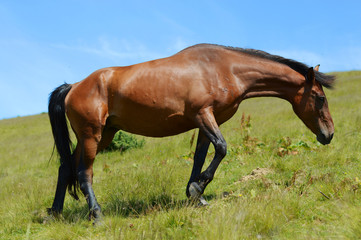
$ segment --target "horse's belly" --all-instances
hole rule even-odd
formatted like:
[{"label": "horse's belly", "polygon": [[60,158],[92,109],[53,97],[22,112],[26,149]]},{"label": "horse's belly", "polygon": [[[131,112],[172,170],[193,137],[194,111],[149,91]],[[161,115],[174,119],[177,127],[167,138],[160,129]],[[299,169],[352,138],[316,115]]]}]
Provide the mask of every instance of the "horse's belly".
[{"label": "horse's belly", "polygon": [[121,108],[121,110],[116,113],[110,114],[108,122],[113,126],[120,129],[128,132],[145,136],[154,137],[162,137],[176,135],[185,132],[194,128],[197,128],[195,124],[189,117],[185,116],[183,112],[178,112],[167,109],[162,109],[142,107],[135,108]]}]

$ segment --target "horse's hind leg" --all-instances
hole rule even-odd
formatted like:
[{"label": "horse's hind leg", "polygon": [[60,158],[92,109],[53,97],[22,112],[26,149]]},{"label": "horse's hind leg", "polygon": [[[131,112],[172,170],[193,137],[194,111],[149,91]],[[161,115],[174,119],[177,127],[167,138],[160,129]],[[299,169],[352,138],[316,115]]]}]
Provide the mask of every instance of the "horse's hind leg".
[{"label": "horse's hind leg", "polygon": [[101,217],[101,208],[97,201],[92,187],[93,177],[93,163],[97,152],[98,144],[97,138],[87,138],[80,140],[78,144],[81,144],[81,151],[77,169],[77,175],[81,191],[84,195],[88,204],[90,213],[89,214],[89,221],[93,217],[98,221]]},{"label": "horse's hind leg", "polygon": [[107,147],[108,147],[110,143],[111,143],[114,137],[114,136],[118,130],[118,129],[111,127],[107,125],[106,125],[103,130],[102,135],[101,141],[99,142],[97,152],[99,152],[103,150]]},{"label": "horse's hind leg", "polygon": [[71,166],[69,166],[69,162],[65,161],[59,168],[58,173],[58,178],[55,197],[54,200],[52,207],[48,209],[49,214],[53,214],[57,215],[62,213],[64,202],[67,187],[72,177],[71,174]]},{"label": "horse's hind leg", "polygon": [[89,220],[94,217],[97,222],[101,219],[101,208],[97,201],[92,187],[93,179],[93,164],[96,154],[100,151],[107,147],[113,139],[114,135],[117,131],[117,129],[112,128],[105,126],[101,135],[101,137],[99,134],[94,137],[87,138],[81,141],[82,143],[82,150],[79,157],[78,168],[78,179],[80,187],[82,192],[86,198],[89,208]]}]

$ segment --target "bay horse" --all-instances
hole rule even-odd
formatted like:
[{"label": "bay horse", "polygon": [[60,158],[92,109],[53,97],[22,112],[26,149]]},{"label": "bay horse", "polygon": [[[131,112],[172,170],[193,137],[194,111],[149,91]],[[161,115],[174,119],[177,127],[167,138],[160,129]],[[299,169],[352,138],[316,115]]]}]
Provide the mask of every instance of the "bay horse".
[{"label": "bay horse", "polygon": [[[52,207],[48,211],[52,214],[61,214],[67,187],[72,196],[78,200],[77,187],[84,195],[89,207],[89,219],[94,217],[97,222],[101,217],[101,208],[97,201],[92,187],[93,177],[93,163],[97,154],[109,145],[118,130],[151,137],[162,137],[176,135],[195,128],[199,128],[192,172],[186,188],[186,196],[206,205],[202,195],[206,187],[212,180],[219,165],[227,152],[227,144],[218,127],[231,118],[236,112],[240,103],[247,98],[274,96],[286,100],[292,105],[295,113],[316,136],[318,141],[323,144],[329,144],[334,134],[334,125],[329,111],[326,97],[322,87],[332,88],[335,77],[318,72],[318,66],[314,69],[302,63],[257,50],[237,48],[208,44],[200,44],[185,49],[174,55],[169,57],[124,67],[111,67],[98,70],[83,80],[73,84],[64,84],[55,89],[49,97],[49,116],[56,148],[60,156],[60,163],[55,197]],[[201,173],[210,143],[214,144],[215,152],[214,157],[209,166]],[[74,150],[71,142],[66,117],[76,136],[77,144]]]}]

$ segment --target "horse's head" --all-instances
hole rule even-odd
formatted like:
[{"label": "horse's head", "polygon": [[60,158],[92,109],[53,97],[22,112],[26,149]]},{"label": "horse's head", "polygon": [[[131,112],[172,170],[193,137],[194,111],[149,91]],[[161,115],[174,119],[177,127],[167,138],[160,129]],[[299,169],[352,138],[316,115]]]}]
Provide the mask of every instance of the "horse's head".
[{"label": "horse's head", "polygon": [[[313,68],[309,68],[309,69],[305,77],[305,82],[294,98],[292,103],[294,111],[297,115],[312,132],[317,136],[317,140],[321,143],[325,145],[330,143],[334,133],[334,126],[333,121],[331,115],[329,111],[328,104],[326,97],[321,84],[315,79],[315,73]],[[314,69],[318,72],[318,66]]]}]

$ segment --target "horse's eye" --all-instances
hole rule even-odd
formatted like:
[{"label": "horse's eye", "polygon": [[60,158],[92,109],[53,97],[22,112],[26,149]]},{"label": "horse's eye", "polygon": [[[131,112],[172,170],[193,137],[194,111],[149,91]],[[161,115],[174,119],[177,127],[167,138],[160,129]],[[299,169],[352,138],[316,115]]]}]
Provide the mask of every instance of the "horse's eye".
[{"label": "horse's eye", "polygon": [[320,109],[323,107],[325,101],[325,97],[323,96],[318,96],[316,99],[316,106],[319,110]]}]

